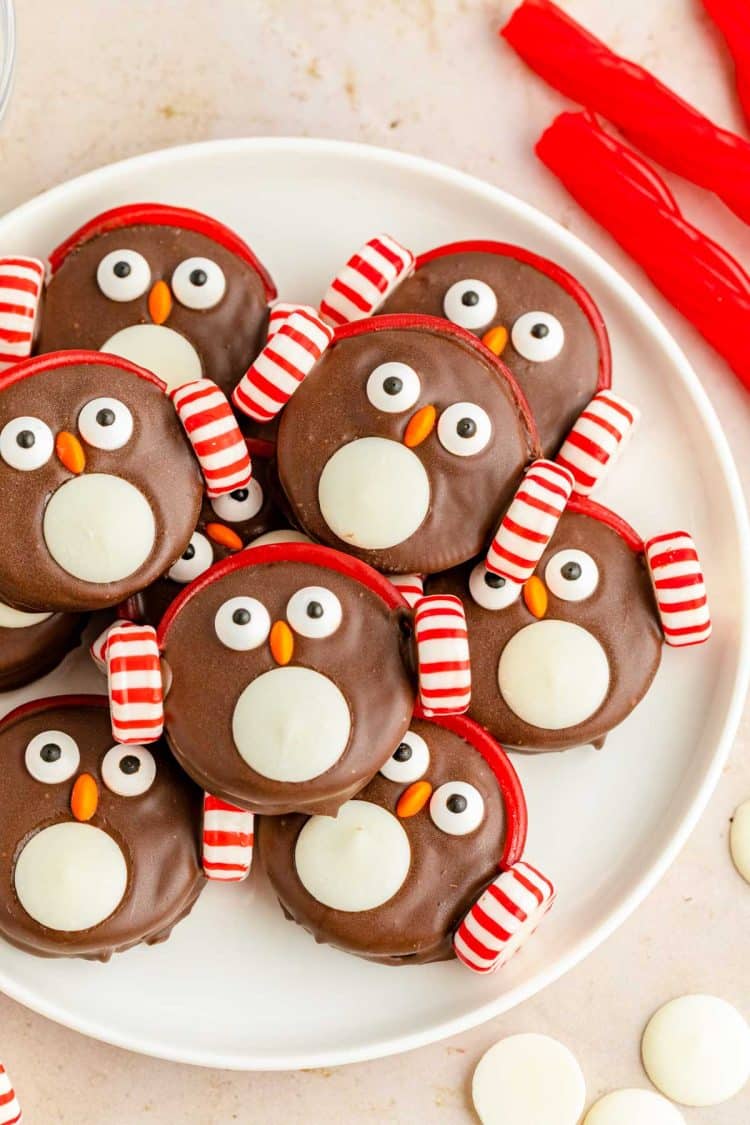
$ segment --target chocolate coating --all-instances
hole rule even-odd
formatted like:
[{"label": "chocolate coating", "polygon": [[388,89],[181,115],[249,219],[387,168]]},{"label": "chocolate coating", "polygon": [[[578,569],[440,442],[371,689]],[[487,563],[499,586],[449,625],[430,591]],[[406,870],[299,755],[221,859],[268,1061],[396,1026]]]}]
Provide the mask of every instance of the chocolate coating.
[{"label": "chocolate coating", "polygon": [[83,616],[68,614],[54,614],[46,620],[23,628],[0,628],[0,691],[10,691],[26,685],[52,671],[79,642],[85,620]]},{"label": "chocolate coating", "polygon": [[[593,516],[566,511],[535,573],[543,580],[547,563],[559,551],[570,549],[585,551],[597,564],[600,579],[594,592],[583,601],[565,601],[547,588],[549,603],[544,619],[570,622],[590,632],[603,647],[609,664],[609,689],[598,711],[577,725],[557,730],[543,729],[525,722],[507,706],[498,686],[498,663],[506,645],[519,631],[537,621],[521,597],[508,608],[492,611],[480,607],[469,593],[468,582],[474,563],[433,578],[428,585],[428,593],[453,593],[463,598],[467,618],[472,669],[472,700],[469,714],[505,746],[535,752],[562,750],[589,743],[601,745],[607,733],[628,716],[648,690],[659,666],[663,639],[644,558],[630,547],[616,530]],[[552,690],[539,681],[539,693]]]},{"label": "chocolate coating", "polygon": [[[538,452],[523,412],[525,406],[492,362],[466,341],[443,332],[434,324],[366,331],[338,341],[327,351],[284,409],[280,424],[277,450],[279,477],[299,526],[313,538],[352,554],[385,573],[431,573],[443,570],[479,553],[511,499],[525,466]],[[375,436],[402,444],[409,419],[422,407],[433,404],[439,415],[454,403],[467,401],[479,405],[490,417],[493,429],[488,444],[474,456],[457,456],[442,446],[436,428],[413,451],[428,474],[431,495],[429,509],[420,527],[407,540],[385,549],[363,549],[342,541],[327,524],[321,511],[318,494],[321,473],[336,450],[360,438]],[[417,401],[402,413],[384,413],[372,405],[366,391],[368,378],[375,367],[391,361],[409,364],[418,374],[422,389]],[[398,495],[393,497],[394,508],[400,504]]]},{"label": "chocolate coating", "polygon": [[[106,698],[89,696],[70,704],[65,697],[24,708],[0,723],[0,758],[3,764],[3,815],[0,819],[0,934],[17,947],[41,956],[75,956],[103,960],[142,942],[150,944],[166,939],[173,925],[188,913],[206,882],[200,868],[199,845],[202,800],[200,792],[179,770],[162,743],[151,748],[157,763],[156,777],[150,789],[140,796],[122,797],[109,790],[101,778],[102,759],[113,744]],[[85,931],[55,931],[38,923],[24,910],[15,892],[14,871],[21,849],[34,835],[50,825],[75,821],[70,804],[75,777],[88,772],[97,783],[99,804],[90,824],[111,836],[123,852],[129,873],[124,897],[114,912],[101,923]],[[61,730],[76,740],[80,753],[80,769],[68,781],[45,785],[30,775],[23,759],[29,741],[44,730]]]},{"label": "chocolate coating", "polygon": [[[294,858],[297,839],[308,818],[298,815],[259,819],[256,840],[261,860],[280,902],[288,916],[308,930],[316,940],[383,964],[417,964],[452,958],[452,934],[483,890],[497,874],[506,834],[506,812],[498,783],[485,759],[463,738],[435,724],[414,719],[410,728],[427,741],[431,759],[424,777],[436,789],[444,783],[458,780],[468,782],[479,791],[484,801],[484,818],[477,829],[465,835],[451,835],[438,828],[430,817],[429,803],[414,816],[400,820],[411,846],[411,866],[405,881],[393,897],[380,907],[352,913],[324,906],[309,893],[298,876]],[[396,816],[397,801],[408,786],[378,774],[355,799],[379,805]]]},{"label": "chocolate coating", "polygon": [[[329,815],[364,786],[385,761],[408,727],[415,699],[414,677],[410,666],[409,615],[405,609],[390,609],[379,596],[357,581],[321,565],[287,561],[243,565],[197,589],[178,610],[161,641],[170,684],[165,704],[167,736],[177,760],[203,789],[251,811],[274,814],[298,811]],[[333,681],[346,698],[352,720],[349,741],[338,761],[323,774],[303,782],[286,782],[259,775],[241,757],[233,740],[232,719],[237,700],[252,680],[276,667],[268,639],[251,651],[239,652],[227,648],[217,637],[214,622],[218,610],[230,597],[249,596],[259,599],[268,611],[271,622],[286,621],[290,596],[307,586],[323,586],[338,597],[344,613],[339,628],[330,637],[310,639],[295,632],[291,666],[315,669]],[[309,714],[310,725],[316,725],[316,714]]]},{"label": "chocolate coating", "polygon": [[[47,424],[54,438],[64,430],[80,437],[86,457],[85,472],[121,477],[137,488],[151,507],[156,529],[153,549],[143,565],[122,580],[105,583],[89,582],[68,573],[52,558],[45,542],[43,522],[45,508],[52,495],[74,476],[53,452],[47,463],[32,471],[20,471],[0,459],[0,522],[5,530],[0,563],[0,600],[20,609],[35,611],[79,612],[115,606],[162,575],[184,551],[198,520],[203,494],[201,474],[172,404],[159,386],[127,369],[96,363],[78,363],[35,373],[0,387],[0,415],[4,422],[30,415]],[[134,422],[132,436],[124,447],[111,451],[94,448],[78,435],[77,422],[84,405],[102,396],[114,397],[130,409]]]},{"label": "chocolate coating", "polygon": [[174,227],[145,225],[116,229],[93,237],[69,253],[50,281],[46,291],[37,351],[41,353],[67,349],[99,350],[117,332],[132,325],[153,323],[148,306],[150,286],[143,295],[131,301],[120,302],[109,299],[97,285],[97,268],[104,257],[112,251],[126,249],[140,252],[149,264],[152,285],[161,279],[169,284],[176,267],[188,257],[206,257],[221,267],[226,279],[226,291],[216,307],[204,310],[187,308],[174,299],[166,325],[186,338],[198,352],[205,377],[213,380],[226,392],[230,393],[265,343],[268,317],[267,301],[261,278],[248,263],[202,233]]},{"label": "chocolate coating", "polygon": [[[600,356],[599,342],[589,319],[575,298],[555,280],[534,266],[505,254],[467,250],[436,257],[426,262],[397,288],[380,310],[382,314],[413,312],[444,317],[444,296],[452,285],[464,279],[478,279],[491,287],[497,300],[497,313],[492,320],[472,331],[480,337],[495,325],[505,326],[510,336],[501,357],[516,379],[528,400],[538,428],[545,456],[551,457],[557,452],[570,427],[598,388]],[[564,348],[556,358],[542,363],[530,361],[517,351],[510,337],[511,327],[522,314],[533,311],[543,311],[553,314],[562,324],[565,334]]]}]

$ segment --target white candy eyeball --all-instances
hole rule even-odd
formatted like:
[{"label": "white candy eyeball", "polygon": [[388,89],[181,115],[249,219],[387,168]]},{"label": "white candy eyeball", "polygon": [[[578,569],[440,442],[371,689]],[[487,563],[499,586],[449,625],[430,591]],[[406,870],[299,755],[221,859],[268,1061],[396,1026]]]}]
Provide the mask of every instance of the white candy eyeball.
[{"label": "white candy eyeball", "polygon": [[543,311],[534,311],[524,314],[515,321],[511,331],[511,342],[516,351],[524,358],[530,361],[542,363],[556,358],[562,350],[565,340],[565,335],[563,327],[559,320],[551,314]]},{"label": "white candy eyeball", "polygon": [[226,279],[223,271],[219,265],[208,258],[192,257],[179,264],[172,275],[171,287],[175,297],[185,307],[195,310],[205,310],[215,307],[222,299],[226,290]]},{"label": "white candy eyeball", "polygon": [[297,591],[288,602],[286,612],[288,623],[296,633],[307,638],[318,639],[330,636],[339,628],[342,620],[342,606],[337,596],[324,587],[310,586]]},{"label": "white candy eyeball", "polygon": [[108,750],[102,762],[101,775],[105,785],[111,792],[124,797],[133,797],[142,795],[150,789],[156,777],[156,763],[153,755],[146,747],[117,745]]},{"label": "white candy eyeball", "polygon": [[453,284],[446,292],[443,303],[443,310],[447,319],[468,330],[478,329],[490,323],[497,316],[497,299],[493,290],[488,284],[476,279],[465,279]]},{"label": "white candy eyeball", "polygon": [[148,262],[139,252],[123,249],[110,252],[100,262],[97,271],[97,283],[102,293],[111,300],[118,302],[129,302],[143,295],[151,284],[151,272]]},{"label": "white candy eyeball", "polygon": [[366,390],[368,399],[375,408],[386,413],[401,413],[411,408],[417,401],[421,392],[421,383],[416,371],[407,364],[396,361],[390,361],[379,365],[372,371],[367,381]]},{"label": "white candy eyeball", "polygon": [[78,416],[78,428],[82,437],[89,445],[101,450],[116,450],[125,446],[132,436],[134,423],[132,414],[128,407],[117,399],[103,397],[91,401],[83,407]]},{"label": "white candy eyeball", "polygon": [[40,419],[30,416],[22,416],[7,422],[0,433],[0,457],[9,466],[20,471],[34,471],[48,462],[54,452],[54,437],[49,427]]},{"label": "white candy eyeball", "polygon": [[492,424],[486,411],[478,405],[468,402],[459,402],[453,404],[443,411],[438,421],[437,430],[439,441],[448,452],[463,457],[473,456],[481,452],[488,444],[492,435]]},{"label": "white candy eyeball", "polygon": [[214,564],[214,554],[212,545],[202,533],[195,532],[182,556],[175,562],[168,572],[167,577],[176,583],[185,584],[192,582],[209,569]]},{"label": "white candy eyeball", "polygon": [[28,743],[25,753],[25,762],[27,770],[34,779],[45,784],[56,784],[66,781],[76,773],[80,765],[80,753],[78,745],[71,736],[58,730],[48,730],[38,734]]},{"label": "white candy eyeball", "polygon": [[261,486],[253,477],[247,486],[211,500],[211,505],[216,515],[222,520],[229,523],[237,523],[249,520],[255,517],[261,509],[264,501],[264,494]]},{"label": "white candy eyeball", "polygon": [[522,590],[522,584],[511,581],[486,569],[484,563],[480,562],[472,570],[469,581],[469,590],[474,602],[486,610],[495,611],[505,609],[516,602]]},{"label": "white candy eyeball", "polygon": [[253,650],[261,645],[269,635],[271,625],[270,616],[265,606],[255,598],[242,596],[231,598],[221,606],[216,614],[214,624],[216,634],[221,643],[229,649],[240,652]]},{"label": "white candy eyeball", "polygon": [[429,808],[431,819],[438,829],[450,835],[458,836],[470,834],[481,824],[484,816],[484,801],[478,790],[471,784],[459,780],[441,785],[432,795]]},{"label": "white candy eyeball", "polygon": [[582,601],[591,596],[598,586],[599,578],[599,570],[593,558],[584,551],[572,549],[568,549],[556,553],[549,561],[545,569],[545,583],[552,594],[565,601],[574,602]]},{"label": "white candy eyeball", "polygon": [[386,763],[382,766],[380,773],[389,780],[398,783],[411,783],[423,777],[429,767],[430,757],[428,746],[424,739],[410,729],[404,736],[400,744]]}]

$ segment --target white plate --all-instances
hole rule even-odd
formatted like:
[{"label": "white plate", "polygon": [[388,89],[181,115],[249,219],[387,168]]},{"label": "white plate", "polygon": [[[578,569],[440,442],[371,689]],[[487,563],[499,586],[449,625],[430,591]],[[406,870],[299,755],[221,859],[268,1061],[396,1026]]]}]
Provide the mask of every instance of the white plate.
[{"label": "white plate", "polygon": [[[551,875],[559,886],[559,904],[526,950],[495,978],[478,980],[456,963],[397,969],[376,966],[316,945],[302,930],[284,920],[257,872],[244,887],[209,887],[191,916],[163,947],[135,949],[106,965],[35,959],[0,943],[0,987],[27,1006],[89,1035],[139,1051],[192,1063],[248,1069],[294,1068],[338,1064],[403,1051],[478,1024],[539,991],[603,941],[641,901],[676,856],[718,779],[736,728],[748,677],[748,530],[738,480],[717,420],[686,358],[637,294],[593,252],[552,221],[493,187],[435,164],[386,151],[325,141],[259,139],[220,142],[165,151],[105,168],[49,192],[0,220],[0,246],[6,252],[46,253],[76,225],[106,207],[134,200],[158,200],[202,208],[240,230],[270,267],[285,298],[314,302],[340,260],[369,235],[383,228],[418,250],[465,236],[517,241],[562,262],[588,286],[603,309],[614,343],[615,387],[642,406],[645,421],[604,496],[645,535],[685,525],[693,530],[703,554],[715,622],[714,638],[704,650],[666,651],[655,686],[636,712],[609,740],[603,753],[584,748],[561,755],[517,759],[530,804],[529,857]],[[31,695],[100,684],[79,654],[45,682],[1,701],[6,709]]]}]

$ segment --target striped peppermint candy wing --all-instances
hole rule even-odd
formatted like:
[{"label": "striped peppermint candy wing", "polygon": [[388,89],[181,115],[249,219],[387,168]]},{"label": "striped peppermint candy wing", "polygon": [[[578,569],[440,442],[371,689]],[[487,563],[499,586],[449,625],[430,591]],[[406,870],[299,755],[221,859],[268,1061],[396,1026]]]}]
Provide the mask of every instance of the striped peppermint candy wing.
[{"label": "striped peppermint candy wing", "polygon": [[556,458],[556,463],[563,466],[571,472],[575,481],[574,490],[579,495],[588,496],[600,484],[622,454],[640,418],[640,413],[637,408],[610,390],[603,390],[597,393],[576,421],[564,442]]},{"label": "striped peppermint candy wing", "polygon": [[413,271],[415,258],[411,251],[386,234],[380,234],[369,240],[347,262],[332,281],[320,305],[320,315],[327,322],[335,327],[354,322],[375,314],[399,284]]},{"label": "striped peppermint candy wing", "polygon": [[0,372],[32,354],[36,323],[40,306],[46,268],[42,262],[33,258],[17,256],[13,257],[0,257]]},{"label": "striped peppermint candy wing", "polygon": [[419,698],[425,716],[461,714],[467,712],[471,698],[471,673],[467,626],[463,604],[458,597],[451,595],[428,595],[418,601],[414,610],[414,622],[418,664]]},{"label": "striped peppermint candy wing", "polygon": [[281,321],[261,352],[234,390],[232,400],[238,410],[259,422],[269,422],[281,411],[331,343],[333,332],[316,314],[299,306]]},{"label": "striped peppermint candy wing", "polygon": [[124,744],[143,744],[157,741],[162,735],[164,722],[163,699],[163,687],[156,631],[150,626],[121,621],[111,626],[103,650],[107,668],[112,730],[115,741]]},{"label": "striped peppermint candy wing", "polygon": [[267,340],[272,339],[279,329],[288,319],[290,315],[296,312],[304,313],[310,316],[317,318],[318,314],[316,310],[311,306],[285,302],[277,302],[272,307],[270,311],[267,332]]},{"label": "striped peppermint candy wing", "polygon": [[548,460],[538,460],[532,464],[522,481],[495,535],[485,561],[487,569],[515,583],[523,583],[532,575],[558,525],[573,490],[574,481],[571,472],[562,466]]},{"label": "striped peppermint candy wing", "polygon": [[397,588],[410,608],[414,609],[419,601],[424,597],[424,582],[421,575],[408,574],[410,575],[388,575],[387,577],[391,584]]},{"label": "striped peppermint candy wing", "polygon": [[666,643],[674,648],[704,643],[711,635],[712,627],[705,583],[699,557],[692,537],[683,530],[651,538],[645,545],[645,553]]},{"label": "striped peppermint candy wing", "polygon": [[248,486],[252,476],[252,466],[247,447],[227,398],[217,385],[210,380],[202,379],[182,386],[171,393],[173,403],[201,467],[209,498],[214,498]]},{"label": "striped peppermint candy wing", "polygon": [[254,838],[254,814],[205,792],[203,807],[202,856],[203,872],[212,881],[239,882],[248,876],[252,861]]},{"label": "striped peppermint candy wing", "polygon": [[523,861],[519,861],[497,877],[482,894],[461,923],[454,937],[454,950],[458,958],[470,969],[478,973],[489,973],[506,964],[536,928],[554,902],[555,892],[553,884],[535,868]]},{"label": "striped peppermint candy wing", "polygon": [[108,625],[97,637],[90,646],[89,653],[94,663],[100,672],[107,674],[107,647],[111,626]]},{"label": "striped peppermint candy wing", "polygon": [[22,1112],[10,1079],[2,1063],[0,1063],[0,1125],[15,1125],[22,1120]]}]

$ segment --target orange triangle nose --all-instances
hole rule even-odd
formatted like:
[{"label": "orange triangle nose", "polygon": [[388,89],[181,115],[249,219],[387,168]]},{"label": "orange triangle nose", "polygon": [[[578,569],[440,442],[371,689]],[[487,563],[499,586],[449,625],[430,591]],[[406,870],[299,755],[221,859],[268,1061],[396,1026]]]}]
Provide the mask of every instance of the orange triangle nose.
[{"label": "orange triangle nose", "polygon": [[414,448],[419,445],[427,438],[434,428],[436,422],[437,412],[433,405],[427,405],[418,410],[411,418],[406,429],[403,440],[405,445],[410,448]]},{"label": "orange triangle nose", "polygon": [[55,444],[55,450],[58,458],[65,468],[77,476],[83,472],[86,464],[86,455],[79,439],[73,434],[63,430],[57,436]]},{"label": "orange triangle nose", "polygon": [[71,796],[71,811],[78,822],[87,822],[95,815],[99,801],[99,794],[96,780],[89,774],[84,773],[78,776],[74,785]]},{"label": "orange triangle nose", "polygon": [[286,621],[276,621],[272,627],[270,634],[270,644],[272,655],[278,665],[285,666],[291,661],[294,649],[294,636]]},{"label": "orange triangle nose", "polygon": [[172,307],[172,297],[170,289],[167,282],[160,280],[155,283],[150,292],[148,300],[148,305],[149,313],[154,324],[159,325],[163,324],[169,317]]}]

